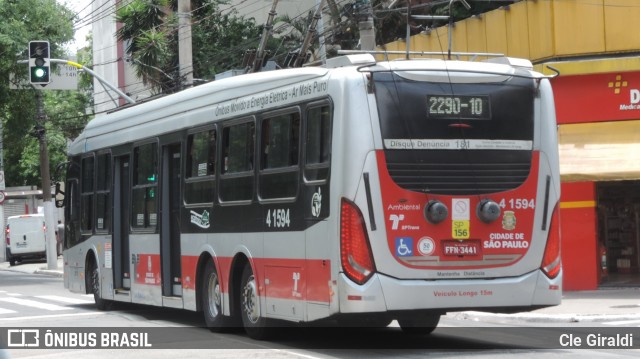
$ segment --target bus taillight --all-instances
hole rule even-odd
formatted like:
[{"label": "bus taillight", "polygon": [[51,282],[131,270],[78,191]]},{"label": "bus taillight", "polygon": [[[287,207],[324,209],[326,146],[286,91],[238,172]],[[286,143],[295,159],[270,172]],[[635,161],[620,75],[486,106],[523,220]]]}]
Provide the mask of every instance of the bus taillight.
[{"label": "bus taillight", "polygon": [[342,266],[346,276],[353,281],[359,284],[364,284],[372,275],[375,271],[375,267],[371,251],[365,223],[360,210],[355,204],[345,199],[342,199],[341,208],[341,227],[340,231],[341,255]]},{"label": "bus taillight", "polygon": [[559,274],[561,267],[560,242],[559,213],[557,205],[552,214],[547,242],[541,267],[542,271],[551,279],[555,278]]}]

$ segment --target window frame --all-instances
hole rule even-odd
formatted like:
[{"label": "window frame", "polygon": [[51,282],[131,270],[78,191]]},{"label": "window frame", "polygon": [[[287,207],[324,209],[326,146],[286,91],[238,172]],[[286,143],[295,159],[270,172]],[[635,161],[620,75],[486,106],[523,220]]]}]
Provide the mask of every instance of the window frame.
[{"label": "window frame", "polygon": [[[258,172],[257,179],[257,186],[256,191],[259,202],[263,203],[284,202],[294,202],[300,193],[301,178],[300,180],[302,153],[302,142],[301,138],[303,125],[302,110],[299,106],[292,106],[265,113],[259,117],[259,121],[260,125],[259,130],[259,141],[258,145],[259,157],[259,162],[257,168]],[[270,168],[264,168],[264,161],[265,157],[263,156],[265,140],[264,135],[264,127],[265,121],[292,114],[294,119],[297,114],[298,125],[297,134],[297,153],[296,164],[285,166]],[[262,184],[265,177],[272,175],[285,174],[287,173],[295,173],[295,179],[296,187],[294,196],[284,197],[279,197],[263,198]],[[291,146],[291,136],[289,143]]]},{"label": "window frame", "polygon": [[[79,210],[79,227],[81,235],[93,235],[95,228],[95,201],[96,179],[96,166],[95,153],[91,152],[91,153],[86,154],[80,158],[79,194],[79,199],[80,203]],[[92,168],[91,189],[85,193],[85,161],[91,159],[92,161]],[[91,212],[87,213],[87,209],[85,203],[85,199],[89,199],[90,202],[88,210]],[[89,228],[85,228],[85,220],[89,218]]]},{"label": "window frame", "polygon": [[[256,165],[257,133],[257,120],[255,116],[251,115],[240,118],[222,122],[220,126],[219,136],[221,142],[218,153],[218,164],[217,171],[219,181],[217,185],[217,196],[218,200],[221,205],[241,205],[251,203],[255,197],[256,188],[255,190],[256,181],[255,177]],[[248,170],[229,173],[224,167],[227,162],[225,159],[226,156],[228,136],[226,136],[225,131],[232,127],[249,123],[253,125],[253,147],[252,151],[253,161],[252,168]],[[224,183],[240,179],[251,177],[251,194],[247,199],[233,200],[225,200],[223,197],[223,189]]]},{"label": "window frame", "polygon": [[[185,206],[192,207],[210,206],[214,203],[216,198],[218,185],[217,180],[217,175],[220,170],[219,166],[220,158],[219,154],[220,150],[221,137],[219,129],[215,124],[188,130],[187,132],[185,142],[185,152],[183,191],[182,201]],[[215,131],[215,145],[213,149],[214,155],[213,173],[202,176],[188,176],[191,163],[190,144],[190,138],[195,135],[211,131]],[[212,182],[212,188],[211,201],[197,202],[188,202],[187,199],[188,186],[192,184],[201,183],[203,182]]]},{"label": "window frame", "polygon": [[[158,233],[159,229],[159,198],[159,191],[160,164],[159,143],[158,139],[153,139],[134,143],[131,148],[130,193],[129,207],[130,211],[130,233]],[[155,146],[155,151],[153,151],[155,162],[153,169],[155,172],[156,180],[150,183],[138,184],[137,182],[139,173],[138,170],[138,156],[135,150],[148,145]],[[151,225],[151,212],[147,213],[146,201],[143,202],[144,212],[144,224],[141,226],[137,225],[137,213],[134,213],[135,193],[141,190],[145,190],[145,198],[149,189],[155,189],[154,202],[155,213],[156,217],[155,224]]]},{"label": "window frame", "polygon": [[[321,185],[326,184],[330,180],[331,174],[332,151],[334,136],[333,137],[334,109],[333,102],[329,99],[323,99],[325,100],[316,101],[308,103],[304,109],[301,138],[302,156],[301,160],[302,176],[304,183],[308,185]],[[329,133],[330,137],[329,142],[329,157],[326,162],[307,164],[308,146],[309,117],[310,118],[309,114],[311,110],[322,108],[323,107],[328,107],[329,111]],[[327,174],[325,178],[319,179],[308,179],[307,170],[317,170],[319,169],[327,169]]]},{"label": "window frame", "polygon": [[[113,182],[113,156],[110,150],[97,151],[95,158],[96,182],[94,192],[95,194],[94,203],[95,201],[94,224],[95,233],[106,234],[112,233],[111,232],[113,217],[113,200],[112,196]],[[98,188],[99,178],[98,167],[100,163],[99,158],[103,156],[108,156],[108,164],[107,162],[108,175],[105,181],[105,189]],[[104,225],[103,229],[98,228],[98,196],[104,195],[107,201],[105,211],[106,216],[103,218],[108,218],[108,221],[102,225]]]}]

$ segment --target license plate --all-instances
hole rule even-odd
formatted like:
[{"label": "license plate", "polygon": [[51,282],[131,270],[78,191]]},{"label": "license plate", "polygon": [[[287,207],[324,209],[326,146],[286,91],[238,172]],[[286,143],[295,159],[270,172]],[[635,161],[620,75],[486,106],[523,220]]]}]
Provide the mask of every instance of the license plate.
[{"label": "license plate", "polygon": [[480,254],[480,240],[469,240],[459,241],[451,240],[449,241],[443,241],[443,254],[446,256],[475,256]]}]

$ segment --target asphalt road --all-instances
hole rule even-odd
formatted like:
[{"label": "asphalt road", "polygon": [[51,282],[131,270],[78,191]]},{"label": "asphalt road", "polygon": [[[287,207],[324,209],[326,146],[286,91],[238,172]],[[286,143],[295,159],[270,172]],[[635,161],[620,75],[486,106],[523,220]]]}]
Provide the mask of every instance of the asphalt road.
[{"label": "asphalt road", "polygon": [[[77,333],[128,332],[146,333],[152,345],[151,349],[22,349],[12,348],[4,353],[13,358],[73,358],[78,357],[111,358],[115,355],[126,358],[201,358],[303,358],[307,359],[334,358],[421,358],[427,355],[439,357],[482,357],[511,356],[538,357],[552,353],[568,357],[613,357],[638,356],[639,350],[595,350],[587,345],[575,346],[575,337],[585,340],[587,335],[601,333],[601,328],[581,327],[566,327],[571,324],[543,325],[533,326],[529,323],[501,323],[444,317],[436,331],[430,336],[406,336],[394,322],[390,327],[381,329],[338,328],[329,323],[310,328],[292,326],[275,330],[273,338],[268,341],[256,341],[248,338],[240,329],[223,334],[213,333],[205,328],[200,314],[182,310],[117,303],[110,312],[97,311],[90,296],[71,293],[64,289],[62,279],[40,275],[0,271],[0,328],[11,329],[37,328],[41,333],[49,329],[55,332]],[[566,349],[551,350],[565,334]],[[636,334],[634,348],[640,344],[640,334]]]}]

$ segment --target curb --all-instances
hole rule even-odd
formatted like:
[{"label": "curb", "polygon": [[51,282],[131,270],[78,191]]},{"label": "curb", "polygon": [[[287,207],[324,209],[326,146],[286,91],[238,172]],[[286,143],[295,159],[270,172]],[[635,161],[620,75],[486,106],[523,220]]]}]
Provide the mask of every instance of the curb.
[{"label": "curb", "polygon": [[59,278],[63,277],[63,272],[58,270],[38,269],[33,273],[36,274],[40,274],[57,277]]},{"label": "curb", "polygon": [[627,321],[630,320],[640,320],[640,313],[626,314],[573,314],[569,313],[565,314],[549,314],[527,313],[505,314],[488,313],[471,311],[459,312],[451,315],[452,319],[463,320],[476,320],[492,318],[507,321],[511,321],[539,323],[566,323],[589,322]]}]

